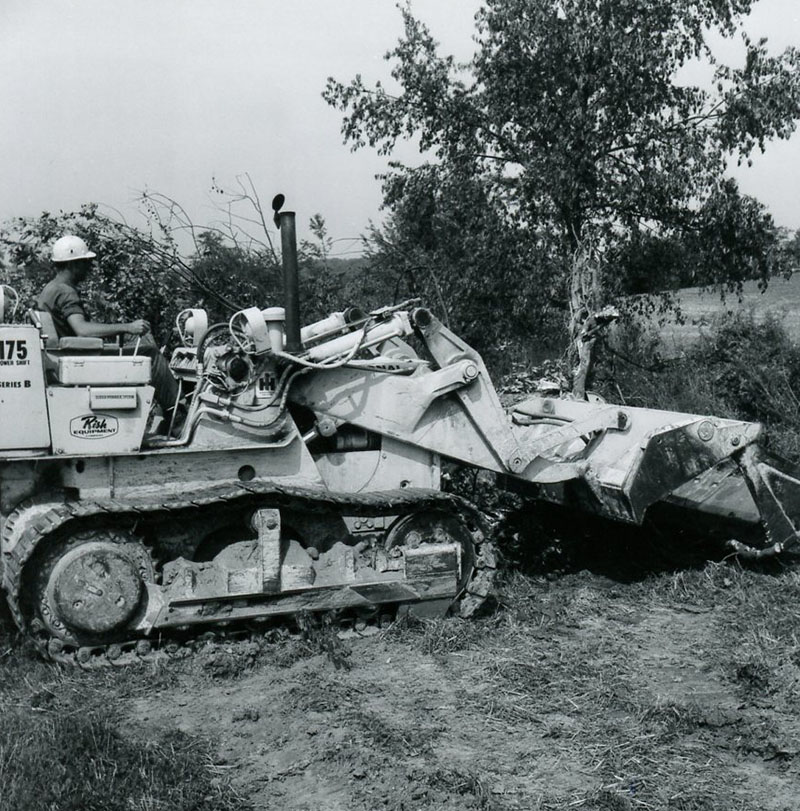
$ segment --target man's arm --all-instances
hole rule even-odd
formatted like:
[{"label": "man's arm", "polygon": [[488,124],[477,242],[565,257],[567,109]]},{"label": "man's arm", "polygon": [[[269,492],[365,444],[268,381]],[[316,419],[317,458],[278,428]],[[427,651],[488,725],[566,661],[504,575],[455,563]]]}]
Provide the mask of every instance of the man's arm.
[{"label": "man's arm", "polygon": [[142,336],[149,331],[149,324],[141,319],[127,323],[116,323],[108,324],[88,321],[83,314],[74,313],[68,316],[67,321],[77,337],[98,337],[102,338],[111,337],[126,333]]}]

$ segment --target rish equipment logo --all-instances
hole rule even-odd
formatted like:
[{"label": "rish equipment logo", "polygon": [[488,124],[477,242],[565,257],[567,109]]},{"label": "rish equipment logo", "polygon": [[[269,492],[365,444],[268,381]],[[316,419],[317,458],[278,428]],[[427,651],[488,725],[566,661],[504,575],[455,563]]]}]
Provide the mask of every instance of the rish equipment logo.
[{"label": "rish equipment logo", "polygon": [[118,419],[112,415],[94,414],[80,416],[72,419],[70,423],[70,434],[74,437],[86,439],[100,439],[115,435],[118,433],[119,428]]}]

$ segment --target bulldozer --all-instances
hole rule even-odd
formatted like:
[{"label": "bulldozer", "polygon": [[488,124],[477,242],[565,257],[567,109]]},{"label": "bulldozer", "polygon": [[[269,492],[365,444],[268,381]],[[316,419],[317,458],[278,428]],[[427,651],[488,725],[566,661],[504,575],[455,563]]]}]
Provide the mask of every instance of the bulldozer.
[{"label": "bulldozer", "polygon": [[691,524],[718,536],[732,554],[754,558],[776,555],[796,543],[800,513],[800,472],[765,449],[762,425],[729,419],[631,407],[543,392],[504,407],[481,357],[416,299],[367,312],[353,307],[302,326],[298,290],[295,214],[274,204],[283,249],[284,307],[248,307],[215,325],[201,308],[186,310],[177,317],[180,342],[169,359],[186,409],[185,421],[155,430],[149,358],[124,354],[101,339],[59,337],[47,312],[19,314],[12,290],[0,288],[0,540],[3,590],[15,624],[49,660],[89,666],[139,661],[185,649],[209,633],[257,633],[305,613],[333,615],[356,628],[404,613],[427,617],[476,614],[491,593],[498,562],[490,521],[467,499],[443,489],[442,465],[451,462],[496,474],[498,484],[534,500],[633,526],[654,519],[669,527]]}]

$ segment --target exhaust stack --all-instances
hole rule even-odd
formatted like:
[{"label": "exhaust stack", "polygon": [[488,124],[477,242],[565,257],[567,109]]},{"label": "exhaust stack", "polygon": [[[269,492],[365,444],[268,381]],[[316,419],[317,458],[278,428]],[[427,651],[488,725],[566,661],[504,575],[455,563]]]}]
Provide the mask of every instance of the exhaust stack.
[{"label": "exhaust stack", "polygon": [[272,206],[275,213],[274,220],[281,233],[281,240],[285,317],[286,351],[290,353],[299,353],[302,349],[300,321],[299,290],[299,279],[296,234],[295,211],[279,211],[284,202],[284,196],[280,193],[272,200]]}]

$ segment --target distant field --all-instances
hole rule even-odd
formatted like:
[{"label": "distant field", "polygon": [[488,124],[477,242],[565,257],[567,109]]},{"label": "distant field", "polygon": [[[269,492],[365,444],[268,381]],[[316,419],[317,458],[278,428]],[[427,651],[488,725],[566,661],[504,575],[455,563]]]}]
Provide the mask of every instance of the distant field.
[{"label": "distant field", "polygon": [[780,319],[792,339],[800,342],[800,274],[787,279],[774,278],[763,293],[758,288],[756,282],[746,282],[741,297],[727,292],[723,300],[719,292],[696,288],[688,288],[680,291],[679,299],[685,320],[683,324],[670,323],[661,327],[660,332],[668,353],[672,351],[677,353],[700,340],[718,320],[728,313],[752,312],[759,322],[770,315]]}]

